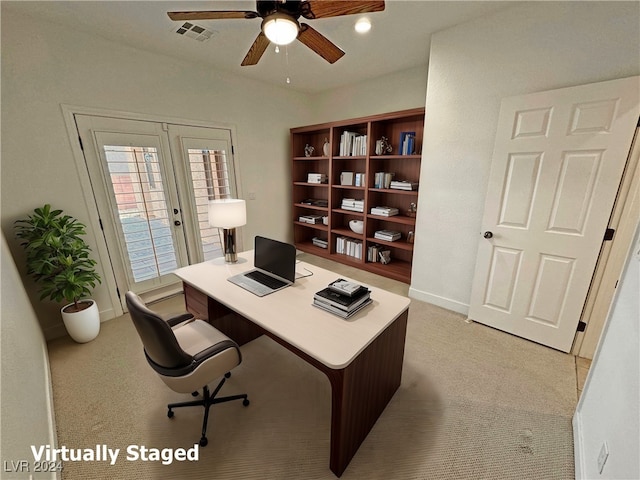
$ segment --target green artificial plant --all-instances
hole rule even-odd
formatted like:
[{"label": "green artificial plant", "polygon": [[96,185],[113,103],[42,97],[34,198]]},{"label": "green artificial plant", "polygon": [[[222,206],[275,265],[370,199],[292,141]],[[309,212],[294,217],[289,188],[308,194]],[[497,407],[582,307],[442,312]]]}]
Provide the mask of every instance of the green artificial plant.
[{"label": "green artificial plant", "polygon": [[24,219],[15,222],[17,237],[24,241],[21,244],[26,251],[27,272],[40,287],[40,299],[48,298],[59,303],[63,301],[75,304],[64,311],[81,311],[91,305],[82,304],[80,300],[89,296],[92,290],[101,280],[95,269],[96,261],[90,258],[90,249],[83,237],[86,233],[84,224],[72,217],[63,214],[62,210],[52,210],[51,205],[47,204],[40,208],[36,208],[33,214]]}]

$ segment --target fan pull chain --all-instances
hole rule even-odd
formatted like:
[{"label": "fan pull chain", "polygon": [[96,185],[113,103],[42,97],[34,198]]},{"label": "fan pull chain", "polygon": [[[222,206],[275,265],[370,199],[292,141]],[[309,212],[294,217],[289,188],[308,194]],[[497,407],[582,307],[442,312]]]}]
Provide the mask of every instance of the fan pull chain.
[{"label": "fan pull chain", "polygon": [[286,83],[290,85],[291,81],[289,74],[289,63],[288,46],[285,46],[285,53],[286,69],[287,75],[286,79]]}]

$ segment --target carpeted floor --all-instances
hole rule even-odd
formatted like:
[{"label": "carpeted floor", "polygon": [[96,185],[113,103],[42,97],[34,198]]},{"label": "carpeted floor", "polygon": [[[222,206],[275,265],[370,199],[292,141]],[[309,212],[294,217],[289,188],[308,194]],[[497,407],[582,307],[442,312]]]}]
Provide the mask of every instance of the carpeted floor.
[{"label": "carpeted floor", "polygon": [[[177,409],[173,420],[166,417],[166,403],[192,398],[171,392],[147,366],[138,337],[127,315],[102,324],[100,336],[91,343],[79,345],[66,338],[49,343],[59,447],[92,448],[98,445],[122,449],[117,462],[66,462],[62,479],[283,479],[333,479],[329,464],[330,389],[326,377],[269,338],[262,337],[242,347],[244,362],[235,370],[220,394],[248,393],[252,404],[245,408],[238,401],[214,406],[209,420],[209,445],[200,449],[198,462],[149,462],[125,460],[128,445],[141,445],[151,448],[190,448],[198,441],[202,418],[202,408]],[[574,479],[574,467],[571,419],[577,402],[575,364],[573,357],[475,323],[466,323],[463,316],[413,299],[410,309],[402,384],[341,478],[350,479]],[[182,307],[181,296],[153,305],[157,310],[176,311]],[[401,290],[406,287],[399,284],[389,287]]]}]

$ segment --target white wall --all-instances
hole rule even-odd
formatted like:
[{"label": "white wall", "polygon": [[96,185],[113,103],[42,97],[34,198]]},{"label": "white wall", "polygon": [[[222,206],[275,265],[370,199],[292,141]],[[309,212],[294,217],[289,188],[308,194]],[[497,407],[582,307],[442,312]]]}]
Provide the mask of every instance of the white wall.
[{"label": "white wall", "polygon": [[[576,470],[576,479],[640,479],[640,461],[638,455],[640,451],[640,226],[639,222],[625,270],[619,283],[614,301],[579,403],[573,420]],[[609,456],[600,475],[597,462],[601,447],[604,442],[608,444]]]},{"label": "white wall", "polygon": [[636,2],[528,2],[436,33],[432,37],[427,89],[425,131],[412,282],[410,296],[467,314],[478,243],[482,229],[481,222],[500,103],[503,97],[625,77],[640,74],[640,5]]},{"label": "white wall", "polygon": [[[4,472],[6,461],[12,471],[11,461],[33,460],[30,445],[57,445],[47,347],[42,331],[22,283],[4,236],[0,234],[1,248],[1,275],[0,362],[2,366],[1,379],[2,388],[0,400],[2,433],[0,447],[1,456],[0,461]],[[12,475],[4,473],[7,478],[27,478],[25,474]],[[56,478],[55,473],[48,475],[40,474],[37,478]]]},{"label": "white wall", "polygon": [[[95,206],[86,204],[80,181],[88,178],[85,170],[77,170],[61,109],[63,104],[206,122],[232,124],[237,134],[235,141],[243,193],[255,192],[256,201],[248,201],[248,225],[243,229],[245,245],[252,243],[253,236],[258,233],[284,240],[291,240],[289,127],[312,122],[307,96],[284,88],[273,87],[174,59],[127,47],[50,23],[12,13],[2,2],[2,154],[1,225],[20,270],[24,273],[24,256],[14,236],[13,221],[26,216],[36,207],[50,203],[90,226],[87,239],[101,265],[107,262],[105,246],[97,226]],[[63,332],[58,305],[39,301],[32,281],[26,279],[25,284],[48,339]],[[105,320],[114,314],[105,282],[93,292]]]},{"label": "white wall", "polygon": [[427,83],[427,64],[362,82],[357,84],[330,90],[314,95],[311,99],[310,107],[314,118],[313,123],[320,123],[360,117],[408,109],[424,107]]},{"label": "white wall", "polygon": [[[374,80],[313,96],[263,84],[166,57],[145,52],[12,12],[2,4],[2,197],[1,224],[22,273],[24,256],[14,237],[13,222],[29,214],[33,208],[48,202],[74,216],[89,226],[88,240],[100,265],[108,261],[106,247],[97,226],[95,206],[86,204],[81,181],[89,189],[86,171],[77,171],[61,109],[62,104],[178,119],[230,124],[236,128],[236,156],[240,165],[241,191],[246,198],[251,191],[257,200],[248,202],[248,225],[242,229],[245,245],[250,245],[255,233],[291,241],[289,129],[295,126],[423,106],[426,88],[426,65]],[[57,304],[39,301],[32,281],[24,278],[26,285],[48,339],[64,334]],[[104,320],[113,317],[114,308],[104,282],[94,293]]]}]

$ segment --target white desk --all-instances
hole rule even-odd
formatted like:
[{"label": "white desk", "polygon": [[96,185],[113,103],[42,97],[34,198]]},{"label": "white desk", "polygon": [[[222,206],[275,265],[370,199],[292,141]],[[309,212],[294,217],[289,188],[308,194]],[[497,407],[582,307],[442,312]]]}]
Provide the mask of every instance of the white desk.
[{"label": "white desk", "polygon": [[206,262],[179,269],[174,273],[184,281],[186,308],[201,318],[206,318],[215,326],[241,345],[261,335],[266,334],[326,374],[332,385],[331,471],[340,476],[400,384],[409,303],[410,299],[370,286],[373,302],[351,318],[346,320],[312,306],[314,293],[341,276],[333,272],[302,262],[296,265],[297,275],[314,275],[299,279],[291,286],[263,297],[258,297],[226,280],[230,276],[253,268],[253,250],[239,254],[240,262],[235,264],[222,264],[218,262]]}]

